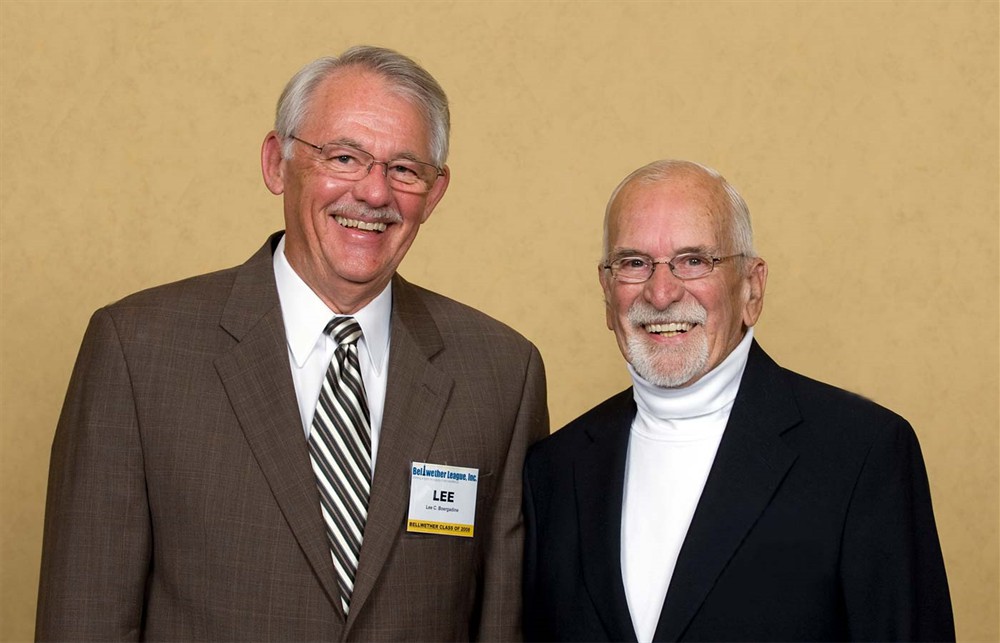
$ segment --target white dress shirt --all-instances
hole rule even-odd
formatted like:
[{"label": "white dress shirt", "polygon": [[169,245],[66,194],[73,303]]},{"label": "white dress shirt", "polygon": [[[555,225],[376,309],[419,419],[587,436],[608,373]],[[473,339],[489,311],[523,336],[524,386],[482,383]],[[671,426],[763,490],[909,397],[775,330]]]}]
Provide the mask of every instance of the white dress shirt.
[{"label": "white dress shirt", "polygon": [[[324,333],[324,329],[336,315],[301,278],[288,262],[284,252],[286,238],[282,237],[274,254],[273,266],[286,334],[290,365],[305,438],[309,436],[313,417],[326,372],[337,346],[333,339]],[[352,315],[360,325],[363,333],[358,352],[360,367],[370,414],[373,472],[375,465],[386,391],[388,357],[390,344],[391,283],[367,305]]]}]

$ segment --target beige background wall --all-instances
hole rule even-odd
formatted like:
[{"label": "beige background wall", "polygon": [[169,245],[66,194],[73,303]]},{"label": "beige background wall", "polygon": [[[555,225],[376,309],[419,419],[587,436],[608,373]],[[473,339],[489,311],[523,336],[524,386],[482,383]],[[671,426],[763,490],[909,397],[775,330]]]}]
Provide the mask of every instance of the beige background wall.
[{"label": "beige background wall", "polygon": [[274,101],[288,77],[306,61],[359,42],[387,45],[414,56],[436,75],[451,96],[454,121],[451,188],[402,267],[408,278],[480,307],[536,341],[547,363],[554,428],[627,385],[627,376],[604,319],[596,275],[602,208],[611,188],[630,170],[658,157],[690,158],[716,167],[744,192],[754,216],[760,252],[770,261],[771,276],[758,338],[782,364],[867,395],[909,417],[924,446],[961,640],[998,640],[998,4],[994,2],[787,2],[625,3],[13,2],[0,3],[0,235],[2,239],[2,367],[0,640],[22,640],[32,636],[48,450],[73,360],[90,312],[136,289],[241,262],[281,223],[280,202],[265,190],[259,175],[258,147],[271,125]]}]

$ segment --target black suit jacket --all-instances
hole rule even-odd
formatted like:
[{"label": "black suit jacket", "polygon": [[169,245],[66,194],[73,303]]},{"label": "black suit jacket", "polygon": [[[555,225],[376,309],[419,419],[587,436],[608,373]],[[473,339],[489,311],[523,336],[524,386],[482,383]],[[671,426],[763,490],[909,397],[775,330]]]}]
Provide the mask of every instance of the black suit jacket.
[{"label": "black suit jacket", "polygon": [[[750,641],[807,640],[954,640],[954,626],[945,572],[934,521],[926,473],[915,435],[906,420],[864,398],[781,369],[754,341],[732,413],[676,565],[655,634],[654,640]],[[636,411],[631,388],[599,405],[531,449],[525,464],[525,635],[530,640],[635,640],[621,574],[621,507],[630,427]]]}]

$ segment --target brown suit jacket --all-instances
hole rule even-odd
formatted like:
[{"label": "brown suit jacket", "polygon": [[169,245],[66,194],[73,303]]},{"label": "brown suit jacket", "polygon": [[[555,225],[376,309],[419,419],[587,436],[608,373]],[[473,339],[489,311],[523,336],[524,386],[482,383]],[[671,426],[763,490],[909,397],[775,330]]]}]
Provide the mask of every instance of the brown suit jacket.
[{"label": "brown suit jacket", "polygon": [[[337,606],[337,587],[291,378],[283,322],[272,270],[276,234],[245,265],[141,292],[96,312],[86,332],[52,447],[36,634],[38,639],[283,640],[425,640],[512,639],[520,636],[522,533],[520,476],[525,449],[548,431],[543,365],[535,347],[509,328],[472,309],[394,278],[387,394],[369,513],[352,603],[346,623]],[[474,538],[418,534],[406,532],[410,463],[416,461],[479,468]]]}]

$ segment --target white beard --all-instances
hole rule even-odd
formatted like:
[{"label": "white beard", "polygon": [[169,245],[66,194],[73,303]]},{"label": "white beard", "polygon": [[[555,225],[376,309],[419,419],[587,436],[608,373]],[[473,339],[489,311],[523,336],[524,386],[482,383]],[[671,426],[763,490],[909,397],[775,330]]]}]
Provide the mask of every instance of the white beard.
[{"label": "white beard", "polygon": [[661,312],[638,299],[629,309],[628,320],[632,326],[632,332],[627,336],[628,361],[638,374],[653,385],[666,388],[679,388],[704,372],[709,360],[709,346],[707,334],[700,331],[696,341],[689,340],[683,347],[664,347],[649,340],[642,324],[669,322],[690,322],[702,325],[707,319],[707,313],[704,308],[697,304],[683,305],[675,304]]}]

